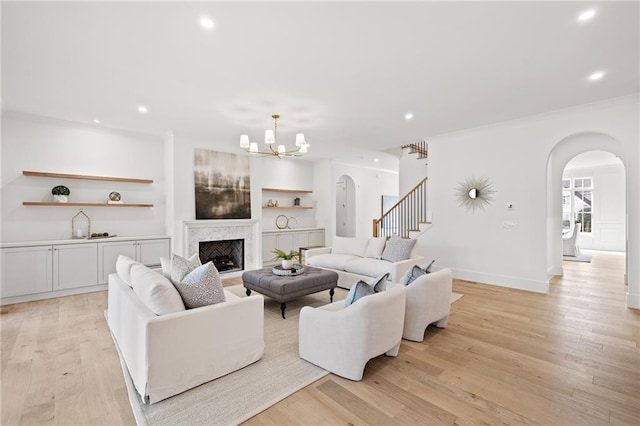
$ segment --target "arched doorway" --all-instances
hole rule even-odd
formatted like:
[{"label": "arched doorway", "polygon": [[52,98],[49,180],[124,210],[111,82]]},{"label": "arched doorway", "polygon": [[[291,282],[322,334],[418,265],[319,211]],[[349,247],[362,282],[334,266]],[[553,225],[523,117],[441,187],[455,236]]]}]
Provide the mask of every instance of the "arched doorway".
[{"label": "arched doorway", "polygon": [[347,175],[341,175],[336,183],[336,236],[345,237],[355,237],[355,185],[353,179]]},{"label": "arched doorway", "polygon": [[[559,141],[549,155],[547,166],[547,255],[548,275],[563,275],[562,258],[562,241],[561,237],[564,224],[563,219],[563,175],[569,162],[580,155],[592,151],[603,151],[618,159],[622,166],[625,185],[628,178],[625,163],[625,153],[620,142],[606,134],[591,132],[586,132],[569,136]],[[624,217],[623,221],[625,246],[624,251],[626,252],[628,237],[628,194],[625,188],[624,199]],[[581,204],[582,210],[581,222],[585,219],[585,206]],[[628,260],[625,269],[625,284],[628,271]]]}]

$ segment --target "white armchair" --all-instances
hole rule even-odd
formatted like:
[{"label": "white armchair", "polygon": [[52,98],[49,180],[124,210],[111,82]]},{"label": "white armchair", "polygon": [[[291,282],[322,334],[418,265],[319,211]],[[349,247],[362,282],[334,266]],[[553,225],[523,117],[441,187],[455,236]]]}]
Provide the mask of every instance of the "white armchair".
[{"label": "white armchair", "polygon": [[575,257],[580,256],[580,250],[577,244],[577,237],[581,229],[581,223],[576,223],[573,228],[573,232],[563,237],[563,256],[570,256]]},{"label": "white armchair", "polygon": [[303,307],[300,313],[299,328],[299,352],[301,358],[344,378],[357,381],[362,379],[366,363],[371,359],[384,353],[389,356],[397,356],[401,342],[405,308],[405,287],[398,284],[391,286],[385,291],[361,298],[345,309],[343,300],[317,308]]},{"label": "white armchair", "polygon": [[451,305],[452,283],[452,274],[450,269],[442,268],[421,276],[406,286],[406,313],[405,311],[403,338],[412,341],[423,342],[426,328],[431,324],[435,324],[438,328],[446,328]]}]

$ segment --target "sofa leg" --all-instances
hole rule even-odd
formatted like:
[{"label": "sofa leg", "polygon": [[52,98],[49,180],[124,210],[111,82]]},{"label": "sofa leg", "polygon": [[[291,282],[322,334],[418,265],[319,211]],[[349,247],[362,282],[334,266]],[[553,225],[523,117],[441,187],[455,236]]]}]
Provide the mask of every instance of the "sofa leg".
[{"label": "sofa leg", "polygon": [[281,303],[280,310],[281,308],[282,318],[285,319],[286,319],[285,316],[286,303],[282,302],[284,303]]},{"label": "sofa leg", "polygon": [[398,344],[388,351],[386,353],[387,356],[395,357],[398,355],[400,347],[401,341]]},{"label": "sofa leg", "polygon": [[440,320],[434,323],[436,327],[441,328],[446,328],[448,320],[448,315]]}]

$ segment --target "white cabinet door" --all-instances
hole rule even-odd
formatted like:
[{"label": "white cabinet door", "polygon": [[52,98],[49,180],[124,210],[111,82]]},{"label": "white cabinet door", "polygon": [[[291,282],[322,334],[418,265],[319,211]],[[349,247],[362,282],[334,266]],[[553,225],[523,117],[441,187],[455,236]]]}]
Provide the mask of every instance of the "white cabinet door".
[{"label": "white cabinet door", "polygon": [[300,231],[295,233],[294,232],[293,238],[294,236],[294,250],[298,251],[301,247],[307,247],[309,244],[309,232],[307,231]]},{"label": "white cabinet door", "polygon": [[5,248],[1,249],[2,277],[0,289],[2,298],[30,294],[52,291],[52,246],[36,246],[31,247]]},{"label": "white cabinet door", "polygon": [[97,244],[74,244],[53,246],[53,289],[58,290],[97,285],[98,253]]},{"label": "white cabinet door", "polygon": [[276,234],[268,234],[262,234],[262,256],[263,266],[276,264],[276,261],[273,260],[274,255],[272,252],[277,245],[277,238]]},{"label": "white cabinet door", "polygon": [[276,234],[277,238],[276,247],[288,253],[289,251],[293,250],[297,250],[294,245],[294,235],[291,233],[283,233],[281,234]]},{"label": "white cabinet door", "polygon": [[309,234],[309,240],[308,245],[311,246],[324,246],[325,244],[325,232],[323,228],[322,230],[318,230],[310,231]]},{"label": "white cabinet door", "polygon": [[170,259],[170,243],[169,239],[155,239],[153,240],[143,240],[137,241],[137,260],[147,266],[153,267],[160,265],[160,257]]},{"label": "white cabinet door", "polygon": [[98,278],[99,284],[104,284],[108,283],[108,275],[116,272],[116,261],[119,255],[123,255],[135,260],[137,256],[137,247],[134,241],[127,241],[123,242],[112,242],[98,243]]}]

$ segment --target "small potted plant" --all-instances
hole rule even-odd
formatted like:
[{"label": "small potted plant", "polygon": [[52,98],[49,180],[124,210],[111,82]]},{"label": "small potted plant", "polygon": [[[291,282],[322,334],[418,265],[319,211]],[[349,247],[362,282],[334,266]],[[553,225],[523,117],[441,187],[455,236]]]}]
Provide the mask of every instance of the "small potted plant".
[{"label": "small potted plant", "polygon": [[54,202],[64,203],[68,202],[68,196],[70,195],[70,191],[68,187],[61,185],[59,185],[52,188],[52,191]]},{"label": "small potted plant", "polygon": [[296,258],[300,255],[298,251],[290,250],[288,253],[282,250],[276,248],[271,252],[275,254],[274,259],[282,259],[282,269],[292,269],[293,266],[292,259]]}]

